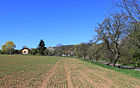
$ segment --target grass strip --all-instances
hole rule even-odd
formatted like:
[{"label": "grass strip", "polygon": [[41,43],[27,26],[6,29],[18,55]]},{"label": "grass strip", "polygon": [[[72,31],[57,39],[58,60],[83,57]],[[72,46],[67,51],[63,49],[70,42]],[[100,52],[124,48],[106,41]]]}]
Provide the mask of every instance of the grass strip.
[{"label": "grass strip", "polygon": [[114,70],[114,71],[122,73],[136,78],[139,79],[140,79],[140,71],[133,70],[131,69],[126,69],[114,67],[106,65],[100,63],[92,62],[91,61],[78,58],[75,58],[81,61],[95,65],[103,67],[109,69]]}]

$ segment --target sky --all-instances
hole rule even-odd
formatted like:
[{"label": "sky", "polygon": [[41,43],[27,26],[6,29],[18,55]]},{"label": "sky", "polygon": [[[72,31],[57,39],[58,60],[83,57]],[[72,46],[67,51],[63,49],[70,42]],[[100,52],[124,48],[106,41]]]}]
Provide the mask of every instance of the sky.
[{"label": "sky", "polygon": [[38,47],[38,45],[41,39],[43,39],[45,43],[46,47],[50,47],[55,46],[59,44],[67,45],[78,44],[82,42],[88,42],[88,41],[93,39],[96,34],[94,30],[94,29],[98,22],[101,22],[109,12],[108,11],[112,8],[112,4],[111,0],[0,0],[0,47],[7,41],[12,41],[16,44],[16,49],[22,49],[23,46],[27,46],[29,48],[34,48]]}]

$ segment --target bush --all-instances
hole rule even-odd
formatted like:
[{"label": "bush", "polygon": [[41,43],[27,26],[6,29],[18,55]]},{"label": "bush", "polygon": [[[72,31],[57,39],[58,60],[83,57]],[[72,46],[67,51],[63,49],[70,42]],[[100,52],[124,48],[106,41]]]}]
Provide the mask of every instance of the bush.
[{"label": "bush", "polygon": [[44,52],[44,55],[47,56],[48,55],[48,51],[47,48]]},{"label": "bush", "polygon": [[1,51],[1,54],[7,54],[9,53],[5,51]]},{"label": "bush", "polygon": [[36,53],[37,56],[41,56],[41,53]]},{"label": "bush", "polygon": [[14,54],[21,54],[21,50],[14,50]]},{"label": "bush", "polygon": [[31,49],[31,50],[30,54],[35,55],[38,53],[37,49]]}]

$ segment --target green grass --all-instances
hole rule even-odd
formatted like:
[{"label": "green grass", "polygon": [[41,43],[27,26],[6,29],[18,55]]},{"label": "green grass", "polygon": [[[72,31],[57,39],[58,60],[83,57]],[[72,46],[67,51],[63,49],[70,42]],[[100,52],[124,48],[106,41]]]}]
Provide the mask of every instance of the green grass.
[{"label": "green grass", "polygon": [[92,62],[91,61],[78,58],[75,59],[77,59],[85,62],[90,63],[94,65],[100,66],[108,69],[114,70],[114,71],[122,73],[136,78],[140,79],[140,71],[138,71],[130,69],[126,69],[118,68],[106,65],[100,63]]}]

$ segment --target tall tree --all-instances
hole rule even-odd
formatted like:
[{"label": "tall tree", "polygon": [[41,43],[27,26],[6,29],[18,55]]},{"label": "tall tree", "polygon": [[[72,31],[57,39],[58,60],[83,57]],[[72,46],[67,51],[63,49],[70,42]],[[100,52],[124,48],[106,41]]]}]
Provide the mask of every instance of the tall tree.
[{"label": "tall tree", "polygon": [[116,6],[120,8],[120,10],[124,12],[125,14],[126,12],[126,16],[129,17],[130,20],[128,20],[132,22],[130,23],[136,23],[140,21],[140,1],[138,0],[116,0],[115,3]]},{"label": "tall tree", "polygon": [[7,52],[11,55],[14,50],[14,48],[17,46],[12,42],[14,41],[7,41],[2,47],[2,51]]},{"label": "tall tree", "polygon": [[98,63],[98,61],[101,56],[101,49],[102,51],[101,47],[102,49],[101,44],[99,44],[93,43],[95,44],[91,44],[93,45],[89,47],[88,50],[88,55],[91,61],[91,59],[95,59]]},{"label": "tall tree", "polygon": [[87,55],[88,51],[87,53],[88,49],[88,44],[84,43],[82,43],[78,45],[75,45],[75,47],[74,51],[77,57],[78,55],[79,58],[82,57],[85,59]]},{"label": "tall tree", "polygon": [[139,48],[140,46],[140,22],[138,23],[134,23],[133,27],[132,25],[132,30],[130,32],[127,37],[131,40],[135,42]]},{"label": "tall tree", "polygon": [[87,44],[83,43],[81,43],[81,45],[80,49],[83,54],[84,59],[86,59],[88,48]]},{"label": "tall tree", "polygon": [[111,17],[104,20],[102,24],[99,24],[99,26],[96,30],[96,31],[98,35],[97,34],[97,38],[100,42],[100,39],[104,44],[104,45],[110,53],[110,54],[114,54],[114,57],[112,61],[113,65],[114,67],[116,63],[119,59],[120,57],[120,49],[119,51],[121,44],[120,46],[121,42],[121,39],[126,36],[125,33],[126,29],[127,31],[126,24],[126,20],[128,19],[123,17],[125,16],[122,16],[126,14],[122,14],[117,13]]},{"label": "tall tree", "polygon": [[[137,38],[140,28],[140,0],[118,0],[115,2],[115,6],[120,7],[118,8],[122,11],[121,12],[125,13],[125,15],[123,15],[129,19],[127,21],[128,25],[126,25],[129,30],[128,35],[130,36],[127,36],[128,38],[134,41],[139,45],[140,45],[140,40],[139,42],[138,36]],[[131,33],[131,37],[130,35]]]},{"label": "tall tree", "polygon": [[41,55],[44,55],[44,52],[46,48],[45,46],[45,42],[42,40],[41,40],[38,46],[38,50]]},{"label": "tall tree", "polygon": [[6,45],[2,45],[2,51],[6,51]]},{"label": "tall tree", "polygon": [[[130,58],[128,62],[134,62],[132,61],[136,62],[132,64],[134,64],[138,63],[140,67],[140,0],[117,0],[115,3],[116,6],[119,7],[120,11],[126,14],[124,16],[128,18],[127,23],[128,34],[125,38],[125,42],[123,43],[127,43],[126,42],[128,43],[123,46],[128,47],[129,47],[127,51],[124,52],[130,52],[129,55],[125,55],[128,56],[125,58]],[[125,56],[124,53],[123,56]]]}]

